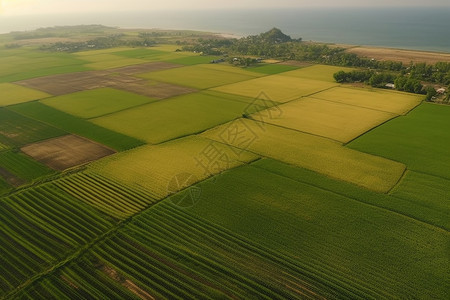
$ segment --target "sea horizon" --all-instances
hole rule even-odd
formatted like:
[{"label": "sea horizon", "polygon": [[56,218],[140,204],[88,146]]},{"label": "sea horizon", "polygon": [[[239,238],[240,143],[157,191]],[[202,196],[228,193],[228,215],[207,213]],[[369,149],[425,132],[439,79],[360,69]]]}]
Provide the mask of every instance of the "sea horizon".
[{"label": "sea horizon", "polygon": [[450,15],[450,7],[428,8],[348,8],[266,9],[253,9],[237,10],[229,9],[213,10],[130,12],[75,14],[20,16],[0,16],[0,34],[7,33],[14,31],[25,31],[45,27],[96,24],[124,28],[194,30],[242,36],[254,35],[276,27],[294,38],[301,38],[305,41],[392,48],[450,53],[450,39],[448,35],[448,15]]}]

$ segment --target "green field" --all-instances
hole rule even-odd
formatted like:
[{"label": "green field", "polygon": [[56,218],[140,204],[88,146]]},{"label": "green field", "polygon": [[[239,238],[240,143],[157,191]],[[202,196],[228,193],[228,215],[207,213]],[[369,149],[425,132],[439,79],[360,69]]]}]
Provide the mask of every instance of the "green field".
[{"label": "green field", "polygon": [[[327,291],[332,290],[334,298],[394,298],[398,295],[407,298],[444,298],[448,290],[445,282],[448,277],[448,232],[386,210],[367,205],[338,194],[302,183],[256,168],[246,166],[224,173],[215,182],[210,181],[200,184],[201,196],[196,205],[186,210],[191,215],[214,223],[280,254],[295,258],[296,264],[301,266],[304,274],[302,278],[308,285],[320,290],[319,294],[327,297]],[[312,280],[316,277],[320,278],[321,286]],[[390,255],[385,255],[387,248]]]},{"label": "green field", "polygon": [[450,157],[448,154],[448,148],[450,145],[450,131],[446,130],[450,116],[450,107],[424,103],[412,111],[406,116],[398,118],[375,129],[349,144],[348,146],[353,149],[382,156],[391,159],[402,162],[407,165],[409,169],[448,179],[450,179]]},{"label": "green field", "polygon": [[450,231],[450,221],[448,217],[449,209],[448,204],[441,199],[448,199],[449,189],[446,180],[410,171],[406,171],[405,175],[400,182],[389,195],[379,193],[362,188],[352,184],[330,178],[316,172],[286,164],[270,159],[263,159],[251,165],[281,176],[339,194],[352,199],[392,211]]},{"label": "green field", "polygon": [[375,191],[384,193],[393,188],[401,177],[405,169],[403,164],[390,160],[356,151],[343,147],[340,143],[324,138],[267,124],[244,119],[240,119],[205,132],[202,136],[268,157],[287,163],[312,170],[334,178],[355,184]]},{"label": "green field", "polygon": [[306,79],[302,79],[293,77],[278,75],[273,75],[251,80],[218,87],[213,89],[216,91],[255,98],[264,93],[271,100],[279,102],[286,102],[305,96],[336,86],[336,83]]},{"label": "green field", "polygon": [[105,145],[119,151],[121,151],[133,148],[143,144],[141,141],[101,127],[79,118],[68,114],[38,102],[31,102],[8,107],[13,111],[25,116],[50,124],[65,131],[82,136]]},{"label": "green field", "polygon": [[60,136],[66,133],[62,130],[35,120],[31,118],[28,118],[6,108],[0,108],[0,143],[13,146],[20,146],[31,143],[50,138]]},{"label": "green field", "polygon": [[141,74],[140,77],[148,79],[186,86],[200,89],[204,89],[247,80],[250,79],[261,76],[262,74],[226,66],[215,66],[211,67],[208,65],[195,65],[193,66],[189,66],[167,70],[147,73],[145,74]]},{"label": "green field", "polygon": [[405,114],[418,105],[423,100],[423,96],[394,91],[390,91],[379,89],[366,89],[351,87],[337,87],[318,93],[312,96],[314,98],[331,101],[339,103],[353,105],[371,109],[383,111],[398,114],[400,115]]},{"label": "green field", "polygon": [[4,151],[0,153],[0,168],[6,169],[6,170],[20,178],[28,182],[30,182],[38,178],[55,173],[55,171],[33,160],[27,156],[23,154],[10,151]]},{"label": "green field", "polygon": [[124,91],[118,90],[111,88],[103,88],[99,89],[89,90],[51,98],[42,101],[42,103],[75,116],[87,119],[97,117],[115,112],[154,101],[154,99]]},{"label": "green field", "polygon": [[267,120],[268,123],[328,138],[344,143],[348,142],[380,124],[396,116],[394,114],[370,109],[311,98],[307,97],[278,106],[282,113],[280,115]]},{"label": "green field", "polygon": [[2,273],[0,277],[0,294],[2,298],[17,287],[25,283],[32,277],[53,267],[62,260],[76,252],[80,247],[93,240],[115,224],[113,220],[95,209],[71,197],[51,184],[47,184],[36,188],[15,194],[0,201],[0,215],[2,246],[1,244],[2,254],[0,258],[2,267]]},{"label": "green field", "polygon": [[51,96],[43,92],[24,87],[17,85],[9,83],[0,83],[0,89],[1,95],[0,102],[0,106],[4,106],[40,99],[49,97]]},{"label": "green field", "polygon": [[113,114],[90,120],[95,124],[136,138],[154,144],[195,133],[200,132],[238,117],[242,115],[253,99],[243,97],[235,96],[214,92],[199,92],[180,96],[123,111]]},{"label": "green field", "polygon": [[249,69],[253,72],[263,73],[264,74],[271,75],[280,73],[290,71],[297,69],[298,69],[298,67],[286,65],[276,64],[265,64],[265,65],[253,67]]},{"label": "green field", "polygon": [[29,49],[19,48],[21,49],[0,49],[0,65],[2,66],[0,69],[0,82],[10,82],[49,75],[83,71],[90,69],[83,65],[87,63],[87,62],[76,57],[75,55],[63,53],[55,53],[36,51]]}]

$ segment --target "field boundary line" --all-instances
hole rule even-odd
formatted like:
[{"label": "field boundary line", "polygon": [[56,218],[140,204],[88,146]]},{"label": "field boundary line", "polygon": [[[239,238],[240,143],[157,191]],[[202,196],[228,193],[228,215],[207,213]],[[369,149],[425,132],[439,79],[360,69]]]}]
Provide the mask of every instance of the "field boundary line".
[{"label": "field boundary line", "polygon": [[[343,143],[343,146],[346,146],[357,139],[366,134],[389,122],[400,117],[402,117],[405,115],[393,115],[393,117],[388,119],[377,125],[371,128],[363,133],[359,135],[347,142]],[[359,152],[368,153],[366,152],[360,151],[358,150]],[[377,154],[376,156],[378,156]]]},{"label": "field boundary line", "polygon": [[391,195],[391,191],[392,192],[400,185],[403,180],[405,176],[408,171],[408,169],[406,165],[405,164],[405,168],[403,172],[395,184],[393,185],[391,189],[389,189],[386,193],[387,195]]},{"label": "field boundary line", "polygon": [[333,139],[332,138],[319,135],[304,131],[284,126],[278,124],[274,124],[269,121],[264,121],[253,119],[250,115],[247,119],[254,121],[254,122],[263,123],[263,125],[268,124],[275,127],[281,128],[287,130],[289,130],[317,137],[329,140],[333,142],[335,142],[342,146],[344,146],[344,142]]},{"label": "field boundary line", "polygon": [[[325,101],[340,104],[350,106],[362,108],[375,111],[387,113],[400,116],[405,114],[392,113],[394,112],[392,112],[379,109],[371,108],[359,105],[351,104],[347,103],[343,103],[338,101],[327,99],[319,98],[314,96],[310,96],[310,98],[316,99],[321,101]],[[415,108],[415,106],[412,108]],[[409,112],[411,109],[409,111],[408,109]]]},{"label": "field boundary line", "polygon": [[[258,166],[252,164],[249,166],[256,168],[269,172],[277,176],[282,177],[288,180],[290,180],[314,187],[321,190],[326,191],[345,198],[350,200],[356,202],[395,214],[401,216],[405,218],[411,219],[417,222],[425,224],[439,230],[445,231],[446,233],[450,232],[446,229],[441,227],[416,218],[410,215],[378,205],[360,200],[345,194],[329,189],[313,184],[297,179],[292,178]],[[299,167],[288,163],[280,162],[294,167],[299,168]],[[337,180],[322,174],[315,171],[312,171],[318,174],[322,175],[335,180]],[[363,189],[366,189],[357,185],[352,184]],[[393,196],[382,194],[391,197],[398,198]],[[372,190],[367,189],[368,191]]]}]

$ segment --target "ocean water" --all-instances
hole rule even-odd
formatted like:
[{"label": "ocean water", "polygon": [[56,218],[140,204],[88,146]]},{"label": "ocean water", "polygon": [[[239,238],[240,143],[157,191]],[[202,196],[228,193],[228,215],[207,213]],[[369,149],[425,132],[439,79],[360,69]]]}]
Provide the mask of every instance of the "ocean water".
[{"label": "ocean water", "polygon": [[201,30],[231,34],[242,36],[264,32],[275,26],[295,38],[301,37],[306,41],[314,41],[410,49],[446,52],[450,52],[450,3],[448,7],[432,8],[337,8],[303,9],[299,8],[291,9],[256,9],[239,10],[227,9],[217,10],[179,11],[119,12],[111,13],[30,16],[24,17],[0,16],[0,33],[59,25],[98,24],[128,28],[152,28]]}]

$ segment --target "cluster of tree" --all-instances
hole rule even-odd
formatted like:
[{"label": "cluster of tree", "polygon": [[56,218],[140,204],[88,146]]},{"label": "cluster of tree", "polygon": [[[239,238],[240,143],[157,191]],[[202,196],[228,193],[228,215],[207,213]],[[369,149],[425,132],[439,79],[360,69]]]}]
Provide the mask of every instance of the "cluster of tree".
[{"label": "cluster of tree", "polygon": [[79,42],[59,42],[51,44],[41,45],[40,50],[48,51],[65,52],[75,52],[88,50],[101,49],[105,49],[124,46],[141,47],[148,47],[153,46],[156,42],[152,40],[146,38],[142,39],[135,39],[131,40],[124,38],[124,34],[116,34],[103,37],[99,37],[91,40]]},{"label": "cluster of tree", "polygon": [[104,34],[106,31],[114,29],[114,28],[101,25],[80,25],[76,26],[58,26],[41,28],[31,31],[17,31],[11,32],[11,34],[15,40],[34,39],[40,38],[55,37],[65,37],[72,36],[78,34],[84,34],[88,33],[90,34],[94,33],[99,34]]},{"label": "cluster of tree", "polygon": [[421,81],[410,76],[401,75],[395,75],[391,73],[385,72],[379,72],[372,70],[355,70],[350,72],[340,71],[335,73],[333,78],[337,81],[335,82],[344,83],[363,82],[374,87],[378,87],[385,88],[387,83],[394,84],[396,90],[420,94],[424,93],[423,84],[422,86]]}]

